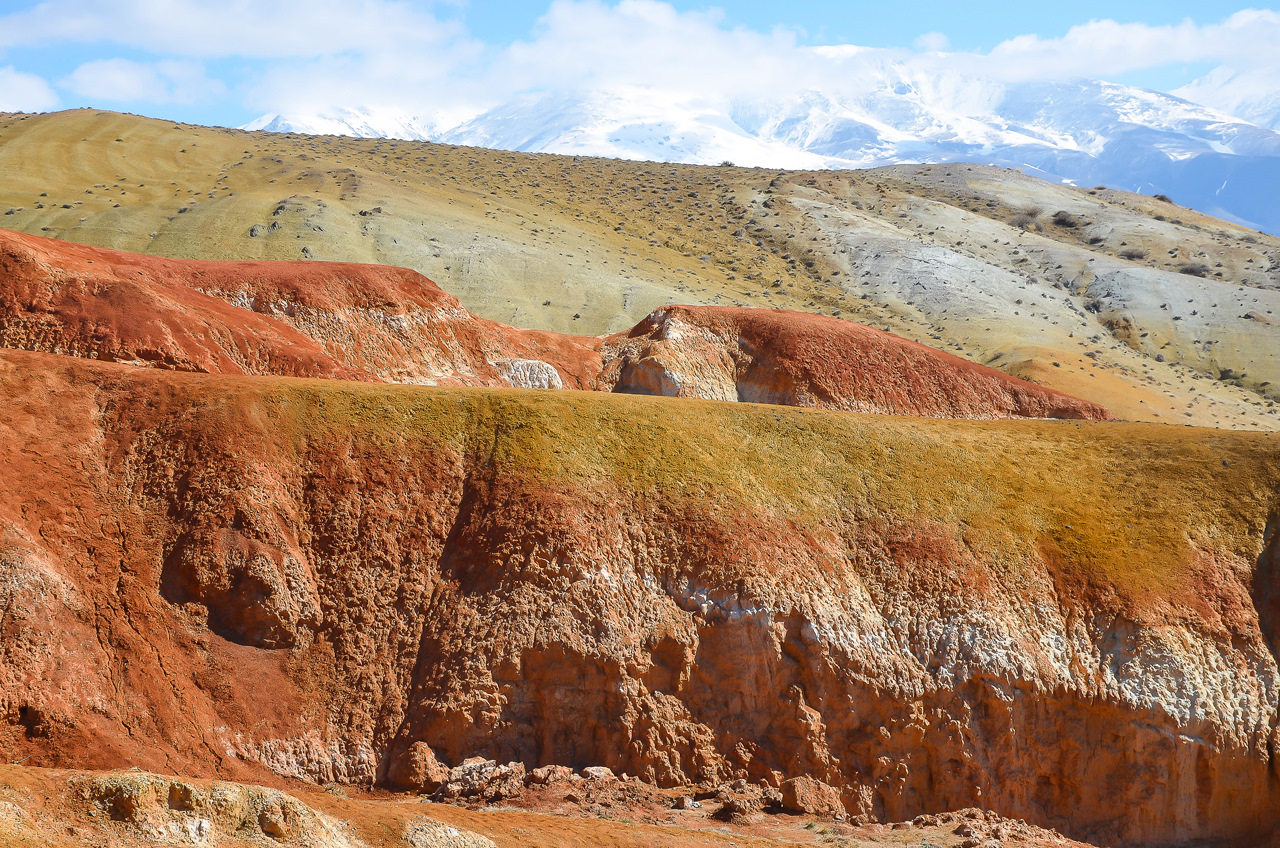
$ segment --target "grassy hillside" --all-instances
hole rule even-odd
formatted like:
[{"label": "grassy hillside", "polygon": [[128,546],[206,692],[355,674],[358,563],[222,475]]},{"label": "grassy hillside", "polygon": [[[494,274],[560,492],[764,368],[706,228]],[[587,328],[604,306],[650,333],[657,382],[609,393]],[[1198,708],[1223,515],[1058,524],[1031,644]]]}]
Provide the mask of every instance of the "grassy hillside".
[{"label": "grassy hillside", "polygon": [[175,258],[348,260],[406,266],[424,272],[480,316],[527,327],[591,335],[628,327],[659,305],[673,302],[784,307],[836,315],[871,324],[1105,405],[1125,419],[1274,429],[1280,381],[1280,241],[1159,200],[1100,188],[1058,187],[1011,171],[979,165],[901,166],[862,172],[782,172],[511,153],[422,143],[266,134],[196,127],[90,110],[0,118],[0,207],[0,227]]}]

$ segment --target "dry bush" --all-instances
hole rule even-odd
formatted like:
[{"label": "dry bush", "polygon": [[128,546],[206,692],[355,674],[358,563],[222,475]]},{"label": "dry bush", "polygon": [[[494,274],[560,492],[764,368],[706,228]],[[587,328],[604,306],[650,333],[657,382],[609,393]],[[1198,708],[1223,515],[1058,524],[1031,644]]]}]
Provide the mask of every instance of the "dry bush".
[{"label": "dry bush", "polygon": [[1020,209],[1014,212],[1010,219],[1010,224],[1015,227],[1026,230],[1033,230],[1037,232],[1043,232],[1043,225],[1039,220],[1039,216],[1042,211],[1040,208],[1032,206]]},{"label": "dry bush", "polygon": [[1059,210],[1053,214],[1052,221],[1055,225],[1065,228],[1076,228],[1079,224],[1078,220],[1070,213],[1064,210]]},{"label": "dry bush", "polygon": [[1147,251],[1139,248],[1128,248],[1120,252],[1120,257],[1127,260],[1141,260],[1147,258]]}]

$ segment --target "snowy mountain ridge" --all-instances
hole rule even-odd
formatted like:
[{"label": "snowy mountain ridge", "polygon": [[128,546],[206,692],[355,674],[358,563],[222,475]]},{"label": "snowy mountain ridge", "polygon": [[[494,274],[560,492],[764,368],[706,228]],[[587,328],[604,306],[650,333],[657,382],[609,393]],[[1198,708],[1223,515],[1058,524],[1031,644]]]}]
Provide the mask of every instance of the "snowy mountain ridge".
[{"label": "snowy mountain ridge", "polygon": [[[400,111],[352,108],[311,115],[265,115],[244,129],[419,140],[511,150],[709,164],[731,161],[738,165],[788,169],[854,168],[906,162],[971,161],[1015,167],[1047,179],[1164,194],[1203,211],[1272,232],[1280,232],[1280,215],[1269,187],[1280,185],[1280,132],[1177,96],[1100,81],[1012,84],[925,74],[888,63],[839,91],[806,90],[789,97],[706,97],[632,86],[607,89],[522,93],[462,122],[425,118]],[[1256,83],[1247,95],[1228,96],[1241,88],[1238,78],[1210,76],[1196,82],[1193,93],[1234,108],[1246,101],[1262,111],[1268,86]]]}]

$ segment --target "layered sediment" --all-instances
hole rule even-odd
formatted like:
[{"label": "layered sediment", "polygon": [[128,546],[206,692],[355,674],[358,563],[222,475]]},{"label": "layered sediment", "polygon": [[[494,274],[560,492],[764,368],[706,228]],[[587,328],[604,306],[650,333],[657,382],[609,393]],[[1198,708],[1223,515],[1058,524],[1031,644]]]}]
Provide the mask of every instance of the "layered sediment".
[{"label": "layered sediment", "polygon": [[0,716],[4,744],[43,763],[82,767],[132,765],[239,779],[267,771],[321,782],[372,781],[407,790],[474,755],[527,767],[600,765],[664,786],[742,779],[778,787],[799,776],[834,787],[847,814],[892,819],[977,806],[1089,839],[1147,845],[1262,838],[1276,825],[1276,529],[1280,524],[1280,443],[1275,436],[1099,422],[933,420],[585,393],[419,388],[173,373],[28,353],[0,353],[0,460],[9,471],[0,516]]}]

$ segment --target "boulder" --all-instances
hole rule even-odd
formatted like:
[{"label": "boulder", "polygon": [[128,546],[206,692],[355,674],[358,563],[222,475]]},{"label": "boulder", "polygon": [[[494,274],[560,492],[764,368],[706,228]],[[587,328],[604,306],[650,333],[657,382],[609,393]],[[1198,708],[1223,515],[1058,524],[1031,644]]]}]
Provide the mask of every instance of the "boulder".
[{"label": "boulder", "polygon": [[450,769],[439,761],[428,744],[420,740],[411,745],[400,755],[393,758],[388,768],[386,782],[390,788],[404,791],[433,792],[450,778]]},{"label": "boulder", "polygon": [[801,776],[784,781],[781,785],[782,807],[790,813],[820,816],[828,816],[844,812],[840,791],[824,782],[805,776]]}]

